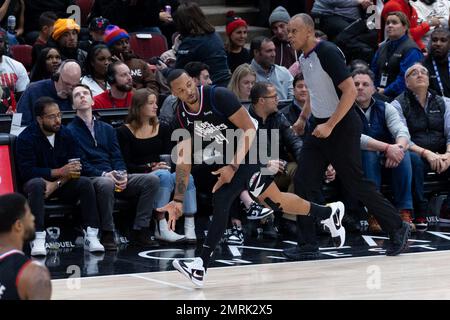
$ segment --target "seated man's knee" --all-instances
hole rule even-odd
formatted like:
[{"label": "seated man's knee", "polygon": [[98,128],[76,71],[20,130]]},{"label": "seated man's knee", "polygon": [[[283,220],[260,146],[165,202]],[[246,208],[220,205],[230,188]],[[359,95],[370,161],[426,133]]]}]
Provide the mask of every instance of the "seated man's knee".
[{"label": "seated man's knee", "polygon": [[96,179],[95,177],[94,184],[95,190],[100,193],[107,192],[114,192],[115,184],[113,180],[108,177],[97,177]]},{"label": "seated man's knee", "polygon": [[84,188],[93,188],[93,182],[87,177],[82,176],[77,179],[77,184],[78,182],[79,187]]},{"label": "seated man's knee", "polygon": [[153,174],[140,174],[138,179],[137,182],[139,186],[145,189],[148,188],[156,187],[159,188],[162,180],[157,175]]},{"label": "seated man's knee", "polygon": [[46,189],[46,184],[44,179],[42,178],[33,178],[26,183],[26,191],[29,192],[40,192],[44,193]]}]

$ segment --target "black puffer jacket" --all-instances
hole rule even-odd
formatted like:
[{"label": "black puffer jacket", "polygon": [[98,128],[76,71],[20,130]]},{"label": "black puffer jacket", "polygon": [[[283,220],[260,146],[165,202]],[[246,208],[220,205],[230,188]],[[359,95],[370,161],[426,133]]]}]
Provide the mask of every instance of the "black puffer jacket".
[{"label": "black puffer jacket", "polygon": [[303,145],[303,140],[298,136],[293,131],[289,122],[284,115],[279,111],[273,113],[267,117],[265,122],[263,122],[263,119],[257,115],[252,104],[249,110],[251,116],[258,121],[258,131],[262,129],[268,130],[267,137],[268,135],[268,145],[267,147],[270,152],[271,133],[271,129],[279,129],[279,136],[280,140],[278,142],[280,159],[287,160],[291,158],[289,155],[290,154],[295,160],[298,164],[300,157],[300,152]]}]

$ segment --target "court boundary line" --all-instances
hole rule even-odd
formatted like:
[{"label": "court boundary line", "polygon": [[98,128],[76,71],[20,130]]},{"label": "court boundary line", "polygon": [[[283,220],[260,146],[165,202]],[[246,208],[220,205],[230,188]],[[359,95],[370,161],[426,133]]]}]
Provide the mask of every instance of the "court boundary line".
[{"label": "court boundary line", "polygon": [[[262,263],[246,265],[225,266],[221,267],[213,267],[207,269],[209,270],[237,268],[260,267],[269,265],[292,264],[316,264],[324,261],[329,262],[349,260],[373,258],[383,258],[394,259],[398,258],[402,256],[417,255],[435,254],[446,253],[450,253],[450,250],[440,250],[436,251],[418,252],[413,252],[403,253],[397,256],[385,256],[384,254],[376,255],[365,256],[355,257],[348,257],[325,259],[314,260],[298,261],[291,261],[271,263]],[[177,272],[177,270],[167,270],[165,271],[161,271],[137,273],[122,274],[116,275],[110,275],[94,276],[75,278],[82,280],[89,279],[108,278],[112,278],[130,276],[141,275],[171,273]],[[66,281],[73,278],[69,278],[57,279],[51,279],[52,282]]]}]

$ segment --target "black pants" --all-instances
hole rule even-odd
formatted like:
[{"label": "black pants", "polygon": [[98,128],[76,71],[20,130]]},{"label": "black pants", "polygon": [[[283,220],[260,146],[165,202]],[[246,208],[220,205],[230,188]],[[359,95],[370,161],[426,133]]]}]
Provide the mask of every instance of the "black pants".
[{"label": "black pants", "polygon": [[[67,203],[75,204],[79,199],[81,210],[83,227],[86,228],[88,226],[94,228],[98,228],[99,224],[99,217],[96,204],[96,196],[93,185],[90,179],[86,177],[81,177],[78,179],[74,179],[70,180],[61,187],[51,194],[51,198],[56,197]],[[45,227],[45,207],[45,190],[46,186],[45,181],[41,178],[35,178],[26,182],[23,188],[24,192],[28,199],[31,211],[35,217],[35,225],[36,231],[44,231]]]},{"label": "black pants", "polygon": [[242,191],[248,187],[248,183],[254,173],[260,170],[261,165],[257,164],[244,164],[239,167],[230,183],[224,185],[213,194],[213,217],[204,243],[204,247],[201,256],[207,265],[211,254],[219,242],[227,226],[229,218],[230,210],[235,199],[239,196]]},{"label": "black pants", "polygon": [[[342,181],[343,190],[362,202],[375,217],[385,231],[390,233],[401,227],[401,218],[392,204],[376,189],[375,184],[364,178],[361,162],[360,139],[362,127],[362,123],[353,107],[334,129],[329,137],[325,139],[316,138],[310,134],[316,126],[327,121],[329,119],[312,119],[310,132],[306,135],[300,157],[299,166],[296,173],[296,193],[307,200],[314,201],[318,190],[320,190],[327,165],[331,163]],[[299,233],[308,228],[308,224],[313,224],[312,218],[298,218]],[[311,234],[299,235],[299,245],[303,242],[311,242],[310,238],[315,238],[315,234]]]}]

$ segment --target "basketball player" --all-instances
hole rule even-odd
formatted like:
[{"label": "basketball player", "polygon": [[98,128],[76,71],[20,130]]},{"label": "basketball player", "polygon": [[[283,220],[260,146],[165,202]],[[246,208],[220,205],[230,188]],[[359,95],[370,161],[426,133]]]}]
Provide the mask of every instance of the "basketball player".
[{"label": "basketball player", "polygon": [[21,250],[25,241],[34,239],[35,230],[34,223],[34,217],[31,212],[25,196],[15,193],[0,196],[0,300],[48,300],[51,296],[51,285],[49,272],[46,267],[34,262],[27,258]]},{"label": "basketball player", "polygon": [[[186,189],[191,168],[191,156],[204,151],[212,145],[214,149],[221,151],[224,165],[217,170],[212,172],[218,179],[212,189],[213,197],[213,217],[200,255],[191,262],[187,262],[177,259],[173,261],[174,267],[189,279],[197,286],[202,286],[207,268],[214,250],[219,242],[227,225],[230,207],[234,199],[246,188],[254,200],[276,211],[281,211],[297,215],[310,215],[322,221],[329,229],[336,246],[340,247],[344,245],[345,239],[345,231],[341,224],[344,213],[344,205],[340,202],[332,203],[327,206],[321,206],[304,200],[294,194],[280,192],[275,184],[271,175],[263,174],[260,163],[250,164],[248,153],[256,134],[256,129],[248,113],[233,93],[225,88],[206,86],[195,87],[194,80],[183,70],[175,69],[166,77],[172,92],[179,100],[174,121],[174,127],[183,129],[188,133],[182,141],[178,143],[178,156],[176,171],[177,178],[174,197],[172,201],[157,211],[169,213],[169,227],[175,229],[176,220],[181,216],[183,200]],[[244,134],[238,137],[238,143],[236,148],[230,148],[230,139],[226,134],[238,129]],[[202,141],[201,150],[193,150],[199,137]],[[263,214],[259,216],[251,216],[247,218],[253,220],[264,218]],[[274,97],[263,97],[268,100]]]}]

